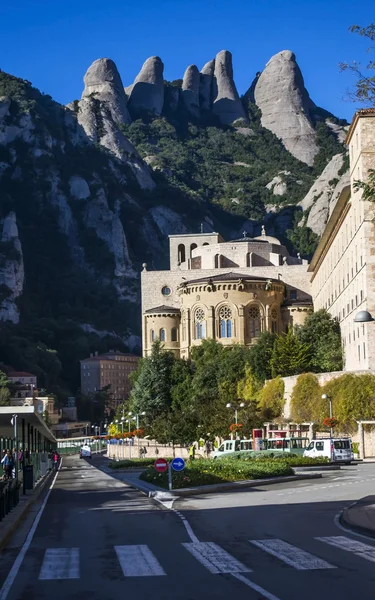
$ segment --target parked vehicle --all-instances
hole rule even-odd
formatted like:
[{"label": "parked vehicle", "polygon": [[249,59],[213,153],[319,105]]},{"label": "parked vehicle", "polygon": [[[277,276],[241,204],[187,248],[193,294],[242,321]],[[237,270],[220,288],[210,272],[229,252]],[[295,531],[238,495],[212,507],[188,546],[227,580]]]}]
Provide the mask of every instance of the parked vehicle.
[{"label": "parked vehicle", "polygon": [[231,453],[243,451],[247,451],[252,449],[252,440],[225,440],[218,449],[211,453],[211,458],[219,458]]},{"label": "parked vehicle", "polygon": [[333,463],[343,463],[350,464],[353,459],[352,446],[352,442],[350,438],[321,438],[312,440],[303,455],[310,458],[327,457]]},{"label": "parked vehicle", "polygon": [[234,455],[238,452],[248,452],[249,456],[261,452],[265,455],[280,453],[289,453],[299,455],[303,455],[304,452],[309,444],[309,438],[305,437],[295,437],[281,438],[277,437],[260,440],[260,450],[253,450],[253,440],[225,440],[217,450],[211,454],[212,458],[220,458]]},{"label": "parked vehicle", "polygon": [[92,458],[92,455],[90,446],[86,445],[85,445],[81,447],[80,452],[80,459],[85,458]]}]

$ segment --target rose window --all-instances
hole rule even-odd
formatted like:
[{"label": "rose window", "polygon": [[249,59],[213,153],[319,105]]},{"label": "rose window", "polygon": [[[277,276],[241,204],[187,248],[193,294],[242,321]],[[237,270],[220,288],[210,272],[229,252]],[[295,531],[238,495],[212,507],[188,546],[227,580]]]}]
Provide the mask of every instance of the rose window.
[{"label": "rose window", "polygon": [[225,306],[220,309],[219,314],[220,319],[223,320],[231,319],[232,315],[232,312],[230,308],[226,306]]},{"label": "rose window", "polygon": [[251,307],[249,310],[249,314],[250,318],[254,319],[258,319],[259,317],[259,311],[258,307]]},{"label": "rose window", "polygon": [[275,321],[277,320],[277,311],[275,308],[271,310],[271,319]]},{"label": "rose window", "polygon": [[204,310],[200,308],[196,310],[195,315],[195,321],[199,322],[203,321],[205,316],[204,311]]}]

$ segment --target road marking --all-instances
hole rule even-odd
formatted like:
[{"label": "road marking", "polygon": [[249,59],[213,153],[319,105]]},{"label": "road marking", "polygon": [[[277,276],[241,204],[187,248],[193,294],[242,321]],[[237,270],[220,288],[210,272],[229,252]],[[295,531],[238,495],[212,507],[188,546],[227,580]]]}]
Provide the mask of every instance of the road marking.
[{"label": "road marking", "polygon": [[349,552],[353,553],[358,556],[375,563],[375,547],[352,539],[345,536],[332,536],[330,537],[316,537],[315,539],[322,542]]},{"label": "road marking", "polygon": [[298,570],[306,570],[325,569],[336,568],[336,567],[313,555],[280,539],[267,539],[265,540],[249,540],[250,543],[258,547]]},{"label": "road marking", "polygon": [[54,477],[46,496],[30,530],[25,542],[20,551],[9,573],[0,590],[0,600],[6,600],[7,597],[21,566],[26,553],[29,548],[38,525],[58,475],[59,471],[61,468],[63,459],[61,459],[59,468]]},{"label": "road marking", "polygon": [[251,572],[251,569],[244,565],[216,544],[212,542],[198,542],[196,543],[183,543],[182,545],[204,566],[213,574],[226,573],[232,574],[235,573]]},{"label": "road marking", "polygon": [[115,546],[115,550],[123,572],[125,577],[162,576],[166,574],[158,561],[147,545],[127,545],[125,546]]},{"label": "road marking", "polygon": [[262,596],[268,600],[279,600],[281,599],[277,597],[260,586],[256,584],[239,573],[232,573],[232,576],[239,580],[249,587],[253,589],[257,592],[261,594]]},{"label": "road marking", "polygon": [[75,579],[79,579],[79,548],[51,548],[46,550],[39,576],[39,580]]}]

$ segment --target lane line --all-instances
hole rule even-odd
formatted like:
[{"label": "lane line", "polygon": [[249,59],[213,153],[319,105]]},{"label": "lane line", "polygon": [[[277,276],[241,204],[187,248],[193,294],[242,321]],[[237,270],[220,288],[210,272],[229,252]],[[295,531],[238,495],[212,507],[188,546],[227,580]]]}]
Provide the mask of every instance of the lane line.
[{"label": "lane line", "polygon": [[247,567],[215,543],[211,542],[199,542],[197,543],[183,543],[182,545],[207,569],[213,574],[226,573],[230,574],[237,573],[251,572],[251,569]]},{"label": "lane line", "polygon": [[147,545],[127,545],[125,546],[115,546],[115,550],[124,575],[126,577],[166,576],[166,573],[156,558]]},{"label": "lane line", "polygon": [[246,585],[262,595],[262,596],[268,600],[281,600],[279,599],[281,598],[277,597],[260,586],[256,584],[244,576],[239,573],[232,573],[232,576],[240,581]]},{"label": "lane line", "polygon": [[79,579],[80,575],[79,562],[79,548],[50,548],[46,550],[39,576],[39,580],[50,580],[73,579]]},{"label": "lane line", "polygon": [[328,537],[316,537],[315,539],[317,540],[345,551],[350,552],[360,557],[375,563],[375,547],[356,540],[353,540],[345,536],[330,536]]},{"label": "lane line", "polygon": [[25,542],[12,566],[10,571],[0,590],[0,600],[6,600],[7,597],[21,566],[26,553],[30,546],[42,515],[61,468],[63,459],[62,458],[59,467],[59,468],[54,477],[46,496],[30,530]]},{"label": "lane line", "polygon": [[285,563],[298,570],[306,570],[329,569],[337,568],[335,566],[303,550],[288,543],[281,539],[268,539],[264,540],[249,540],[250,543],[270,554],[276,557]]}]

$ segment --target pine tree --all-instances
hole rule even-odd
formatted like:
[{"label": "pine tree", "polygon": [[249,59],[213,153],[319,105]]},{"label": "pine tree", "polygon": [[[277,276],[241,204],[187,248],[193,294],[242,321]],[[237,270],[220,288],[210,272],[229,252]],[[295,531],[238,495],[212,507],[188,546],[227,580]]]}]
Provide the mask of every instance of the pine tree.
[{"label": "pine tree", "polygon": [[284,377],[303,373],[309,370],[311,359],[311,348],[309,344],[300,341],[298,337],[294,333],[293,329],[290,326],[286,334],[277,335],[275,342],[271,360],[272,377],[280,376]]}]

